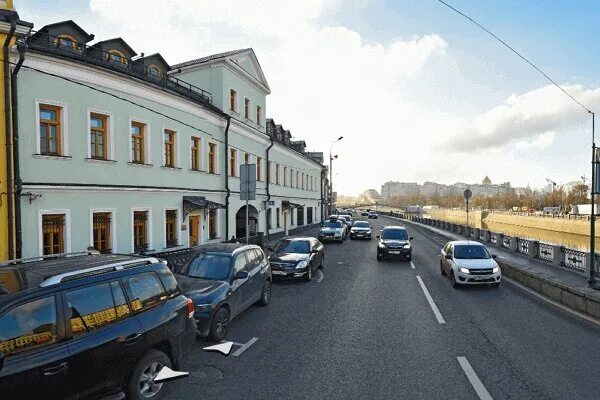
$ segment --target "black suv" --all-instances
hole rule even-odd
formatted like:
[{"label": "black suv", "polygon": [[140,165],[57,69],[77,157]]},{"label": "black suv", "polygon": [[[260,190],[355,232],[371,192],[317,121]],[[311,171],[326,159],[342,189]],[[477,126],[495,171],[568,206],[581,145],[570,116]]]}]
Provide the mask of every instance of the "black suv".
[{"label": "black suv", "polygon": [[414,237],[408,235],[406,228],[399,226],[386,226],[378,236],[377,255],[377,259],[378,261],[385,257],[396,257],[403,258],[410,261],[412,257],[412,246],[410,242]]},{"label": "black suv", "polygon": [[125,393],[128,399],[158,398],[162,393],[162,384],[154,383],[154,379],[163,366],[177,368],[180,357],[194,341],[193,304],[181,292],[173,275],[164,263],[154,258],[119,255],[100,255],[96,251],[28,260],[12,261],[0,264],[0,392],[3,399],[71,399],[122,398]]},{"label": "black suv", "polygon": [[200,336],[207,337],[213,341],[222,341],[226,336],[228,323],[236,316],[254,304],[265,306],[270,302],[272,277],[270,264],[262,249],[258,246],[253,245],[225,243],[196,246],[186,256],[187,260],[181,268],[177,268],[176,278],[185,294],[192,300],[195,306],[195,318]]}]

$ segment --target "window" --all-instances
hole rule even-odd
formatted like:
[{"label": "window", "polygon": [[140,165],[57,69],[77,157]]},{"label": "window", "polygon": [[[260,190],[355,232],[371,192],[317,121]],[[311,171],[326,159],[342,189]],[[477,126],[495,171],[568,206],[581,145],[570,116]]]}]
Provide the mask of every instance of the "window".
[{"label": "window", "polygon": [[19,305],[9,311],[0,318],[0,352],[8,356],[12,354],[39,348],[45,346],[51,345],[57,341],[57,320],[55,300],[55,296],[50,296]]},{"label": "window", "polygon": [[100,159],[105,160],[108,158],[107,153],[108,125],[108,116],[99,114],[93,113],[90,116],[90,157],[94,159]]},{"label": "window", "polygon": [[164,166],[174,168],[175,166],[175,137],[176,133],[172,130],[164,129]]},{"label": "window", "polygon": [[245,270],[250,273],[251,272],[256,268],[259,266],[259,260],[257,256],[257,255],[253,249],[245,251],[244,251],[247,261]]},{"label": "window", "polygon": [[276,208],[276,227],[279,228],[280,226],[280,209],[278,208]]},{"label": "window", "polygon": [[42,216],[42,235],[43,255],[49,255],[65,253],[65,214],[46,214]]},{"label": "window", "polygon": [[257,156],[256,165],[257,163],[256,167],[257,181],[262,181],[262,158],[258,157]]},{"label": "window", "polygon": [[244,113],[245,118],[248,119],[250,118],[250,100],[247,98],[244,99],[244,104],[245,108]]},{"label": "window", "polygon": [[161,80],[163,76],[163,73],[161,69],[157,66],[152,64],[147,67],[147,74],[152,78],[157,80]]},{"label": "window", "polygon": [[210,240],[219,238],[218,237],[218,227],[217,214],[217,210],[215,209],[211,209],[208,216],[209,222],[209,238]]},{"label": "window", "polygon": [[105,283],[87,287],[67,292],[66,297],[67,303],[71,313],[70,322],[72,333],[74,337],[83,335],[109,325],[129,316],[131,312],[127,303],[123,292],[118,282],[115,281],[110,283]]},{"label": "window", "polygon": [[131,122],[131,139],[132,157],[131,159],[133,163],[144,164],[145,162],[145,125],[141,123],[135,122]]},{"label": "window", "polygon": [[301,176],[301,188],[304,189],[305,187],[304,177],[304,173],[302,173]]},{"label": "window", "polygon": [[61,117],[62,111],[61,107],[40,104],[39,108],[40,120],[40,153],[46,155],[61,155],[62,147]]},{"label": "window", "polygon": [[147,230],[148,216],[148,211],[134,211],[134,223],[133,227],[134,243],[134,252],[139,253],[148,250],[148,242],[147,238],[148,234]]},{"label": "window", "polygon": [[250,164],[250,155],[249,153],[245,153],[244,159],[245,163],[246,164]]},{"label": "window", "polygon": [[287,167],[284,167],[283,172],[283,185],[286,186],[287,186]]},{"label": "window", "polygon": [[237,93],[235,90],[231,89],[230,90],[230,110],[235,111],[237,111]]},{"label": "window", "polygon": [[275,171],[275,184],[279,184],[280,182],[279,171],[280,173],[280,165],[278,164],[276,164]]},{"label": "window", "polygon": [[111,253],[111,212],[100,212],[93,214],[93,245],[95,249],[104,254]]},{"label": "window", "polygon": [[234,177],[236,176],[237,156],[237,151],[234,149],[230,149],[230,174],[228,174],[232,177]]},{"label": "window", "polygon": [[262,108],[259,106],[257,106],[256,109],[256,123],[260,125],[262,125]]},{"label": "window", "polygon": [[78,49],[79,45],[76,39],[76,38],[71,35],[67,34],[61,34],[54,40],[54,44],[58,46],[59,47],[63,47],[75,49]]},{"label": "window", "polygon": [[246,269],[247,261],[246,257],[244,253],[241,253],[236,256],[234,263],[234,274],[242,270]]},{"label": "window", "polygon": [[134,313],[140,313],[158,306],[162,304],[167,297],[163,286],[157,275],[153,272],[148,272],[127,277],[123,279],[125,290],[131,302],[131,305]]},{"label": "window", "polygon": [[293,187],[294,183],[293,179],[294,175],[294,170],[290,168],[290,178],[289,176],[290,182],[290,187]]},{"label": "window", "polygon": [[177,210],[168,210],[165,212],[166,234],[166,248],[175,247],[178,245],[177,230]]},{"label": "window", "polygon": [[162,283],[165,288],[166,292],[170,298],[175,297],[181,294],[177,281],[173,274],[167,269],[163,269],[157,272]]},{"label": "window", "polygon": [[209,143],[209,173],[212,174],[216,174],[216,155],[217,157],[216,150],[216,144],[212,143]]},{"label": "window", "polygon": [[202,168],[200,168],[201,162],[201,139],[197,137],[192,137],[191,142],[191,169],[194,170],[198,171]]},{"label": "window", "polygon": [[112,49],[114,50],[109,50],[107,53],[107,59],[110,63],[114,64],[116,63],[125,66],[128,64],[128,60],[124,55],[124,54],[117,50]]},{"label": "window", "polygon": [[299,173],[300,175],[299,171],[296,171],[296,188],[299,188],[300,179],[299,178]]}]

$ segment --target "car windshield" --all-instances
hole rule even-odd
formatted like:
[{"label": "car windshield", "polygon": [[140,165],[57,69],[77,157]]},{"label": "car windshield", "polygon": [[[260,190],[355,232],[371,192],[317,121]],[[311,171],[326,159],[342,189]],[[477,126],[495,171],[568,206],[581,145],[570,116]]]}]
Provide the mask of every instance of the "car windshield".
[{"label": "car windshield", "polygon": [[341,222],[335,221],[328,221],[330,222],[325,222],[323,225],[323,227],[328,228],[340,228],[341,226]]},{"label": "car windshield", "polygon": [[454,259],[489,259],[490,255],[486,248],[480,245],[456,245],[454,248]]},{"label": "car windshield", "polygon": [[353,226],[356,227],[363,228],[367,228],[369,227],[369,223],[362,221],[356,221]]},{"label": "car windshield", "polygon": [[274,251],[279,252],[293,253],[308,254],[310,251],[310,245],[309,241],[303,240],[280,240],[274,248]]},{"label": "car windshield", "polygon": [[407,231],[404,229],[384,229],[382,233],[382,239],[403,240],[408,240],[409,238]]},{"label": "car windshield", "polygon": [[190,263],[186,271],[182,271],[186,275],[195,278],[199,278],[213,280],[226,280],[229,274],[230,264],[231,259],[228,255],[206,253],[200,255]]}]

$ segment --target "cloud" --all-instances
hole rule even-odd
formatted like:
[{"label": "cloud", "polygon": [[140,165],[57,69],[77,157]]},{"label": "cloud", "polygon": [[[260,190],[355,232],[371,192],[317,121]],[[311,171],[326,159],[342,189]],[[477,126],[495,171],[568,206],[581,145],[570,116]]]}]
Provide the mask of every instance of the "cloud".
[{"label": "cloud", "polygon": [[[438,147],[460,152],[501,147],[518,141],[518,148],[528,147],[522,143],[528,143],[548,146],[553,142],[555,133],[549,131],[560,132],[589,120],[589,115],[578,105],[570,99],[555,86],[549,85],[519,95],[514,94],[509,97],[501,104],[483,113],[478,115],[469,122],[464,121],[460,126],[456,126],[448,133],[447,139]],[[564,85],[565,90],[592,110],[600,105],[600,88],[588,89],[580,85]]]},{"label": "cloud", "polygon": [[541,134],[529,141],[520,141],[515,143],[515,147],[518,149],[543,149],[551,146],[554,142],[556,134],[552,130]]}]

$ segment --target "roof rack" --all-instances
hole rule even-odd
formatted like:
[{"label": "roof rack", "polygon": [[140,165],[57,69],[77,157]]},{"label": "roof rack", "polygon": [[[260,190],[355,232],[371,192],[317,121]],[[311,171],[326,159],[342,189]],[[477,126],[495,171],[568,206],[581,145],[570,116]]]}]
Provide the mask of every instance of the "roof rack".
[{"label": "roof rack", "polygon": [[161,262],[156,257],[146,257],[146,258],[134,259],[105,265],[91,268],[68,272],[53,276],[45,280],[38,285],[41,287],[45,287],[61,283],[62,281],[71,280],[101,273],[106,272],[120,271],[126,268],[130,268],[157,263]]},{"label": "roof rack", "polygon": [[49,255],[27,258],[16,259],[5,261],[0,263],[0,267],[31,262],[47,260],[63,258],[83,256],[92,255],[97,255],[101,253],[96,250],[89,250],[87,251],[69,253],[65,253]]}]

